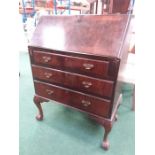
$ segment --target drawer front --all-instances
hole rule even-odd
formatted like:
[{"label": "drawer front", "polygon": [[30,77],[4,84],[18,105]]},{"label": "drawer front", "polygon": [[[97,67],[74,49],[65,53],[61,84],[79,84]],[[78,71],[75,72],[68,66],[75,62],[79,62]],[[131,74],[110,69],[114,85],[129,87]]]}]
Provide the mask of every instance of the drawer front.
[{"label": "drawer front", "polygon": [[80,73],[88,75],[91,75],[97,77],[103,78],[108,76],[109,62],[110,61],[102,61],[89,59],[77,57],[68,56],[55,54],[41,52],[35,51],[33,53],[34,59],[34,63],[39,64],[45,65],[46,66],[50,66],[55,68],[64,70],[69,71]]},{"label": "drawer front", "polygon": [[94,114],[100,116],[104,117],[108,117],[109,116],[110,104],[110,100],[106,100],[99,98],[83,94],[78,92],[72,91],[68,89],[63,89],[65,88],[58,87],[54,85],[50,85],[43,83],[34,81],[36,82],[34,82],[36,94],[41,95],[39,96],[45,97],[49,99],[57,101],[75,108],[77,108],[83,111]]},{"label": "drawer front", "polygon": [[114,84],[113,81],[104,80],[96,79],[85,76],[80,75],[78,74],[74,74],[66,72],[60,71],[53,69],[49,69],[32,65],[32,70],[34,78],[48,82],[52,82],[52,83],[61,85],[72,89],[76,89],[80,91],[84,91],[84,92],[93,94],[98,95],[104,97],[112,97],[113,87]]}]

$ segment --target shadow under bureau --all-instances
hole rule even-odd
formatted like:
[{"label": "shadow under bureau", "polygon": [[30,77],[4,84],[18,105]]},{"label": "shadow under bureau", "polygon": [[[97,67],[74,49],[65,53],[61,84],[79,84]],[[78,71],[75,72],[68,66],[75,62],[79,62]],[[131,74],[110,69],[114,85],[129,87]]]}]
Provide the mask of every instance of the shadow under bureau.
[{"label": "shadow under bureau", "polygon": [[125,62],[128,49],[130,15],[76,15],[71,16],[45,16],[41,17],[28,47],[30,58],[33,78],[35,91],[34,102],[37,107],[39,112],[35,119],[39,120],[43,120],[43,113],[41,103],[53,100],[66,106],[86,113],[102,125],[105,130],[104,137],[102,145],[104,149],[108,149],[109,147],[108,135],[111,130],[113,124],[117,118],[116,115],[121,98],[120,88],[121,86],[117,79],[119,73],[123,66],[123,62]]}]

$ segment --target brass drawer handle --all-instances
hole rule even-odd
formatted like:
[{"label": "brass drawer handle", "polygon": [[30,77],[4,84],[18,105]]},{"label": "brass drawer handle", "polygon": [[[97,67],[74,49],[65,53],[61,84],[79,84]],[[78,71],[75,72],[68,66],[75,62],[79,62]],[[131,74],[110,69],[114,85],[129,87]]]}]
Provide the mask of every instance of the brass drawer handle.
[{"label": "brass drawer handle", "polygon": [[47,63],[48,62],[52,59],[50,58],[52,57],[46,56],[41,57],[43,58],[43,61]]},{"label": "brass drawer handle", "polygon": [[87,88],[88,88],[92,86],[92,83],[91,82],[83,81],[82,83],[86,89]]},{"label": "brass drawer handle", "polygon": [[92,104],[91,103],[90,101],[82,100],[82,102],[81,102],[83,106],[87,107]]},{"label": "brass drawer handle", "polygon": [[54,93],[54,91],[52,90],[46,89],[47,94],[50,95]]},{"label": "brass drawer handle", "polygon": [[52,73],[48,73],[46,72],[44,73],[45,77],[49,79],[51,76],[52,78]]},{"label": "brass drawer handle", "polygon": [[93,64],[85,63],[83,65],[86,70],[89,70],[95,67],[94,66]]}]

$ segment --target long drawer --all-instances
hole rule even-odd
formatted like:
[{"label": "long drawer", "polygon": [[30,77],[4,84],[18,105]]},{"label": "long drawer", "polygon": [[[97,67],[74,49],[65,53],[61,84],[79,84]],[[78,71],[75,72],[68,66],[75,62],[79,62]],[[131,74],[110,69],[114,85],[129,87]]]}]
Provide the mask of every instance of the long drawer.
[{"label": "long drawer", "polygon": [[41,80],[42,80],[56,84],[58,84],[69,88],[74,89],[88,93],[95,94],[93,95],[98,95],[104,97],[112,97],[112,95],[114,83],[113,81],[103,80],[92,78],[90,77],[77,74],[66,72],[54,69],[42,67],[34,65],[32,65],[32,71],[34,78]]},{"label": "long drawer", "polygon": [[33,51],[33,59],[35,64],[38,64],[46,66],[50,66],[57,69],[63,70],[70,71],[87,75],[89,75],[100,78],[108,77],[109,63],[109,61],[104,61],[89,59],[85,58],[68,56],[59,54],[48,53],[37,51]]},{"label": "long drawer", "polygon": [[87,95],[84,94],[76,91],[74,91],[60,87],[54,85],[48,84],[34,80],[35,90],[36,94],[43,97],[53,100],[57,101],[75,108],[77,108],[88,113],[91,113],[100,116],[104,117],[108,117],[109,116],[110,102],[111,104],[110,100],[107,100],[93,96]]}]

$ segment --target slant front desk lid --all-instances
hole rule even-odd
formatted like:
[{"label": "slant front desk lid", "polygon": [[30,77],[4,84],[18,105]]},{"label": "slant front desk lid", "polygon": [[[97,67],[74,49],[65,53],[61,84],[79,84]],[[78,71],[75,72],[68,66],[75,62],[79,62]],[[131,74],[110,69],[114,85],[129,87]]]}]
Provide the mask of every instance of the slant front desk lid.
[{"label": "slant front desk lid", "polygon": [[57,52],[61,51],[86,54],[104,56],[115,57],[119,57],[120,53],[126,34],[130,20],[130,15],[76,15],[66,16],[60,15],[62,16],[55,15],[57,16],[42,16],[39,21],[30,43],[29,46],[37,47],[47,49],[56,50]]}]

